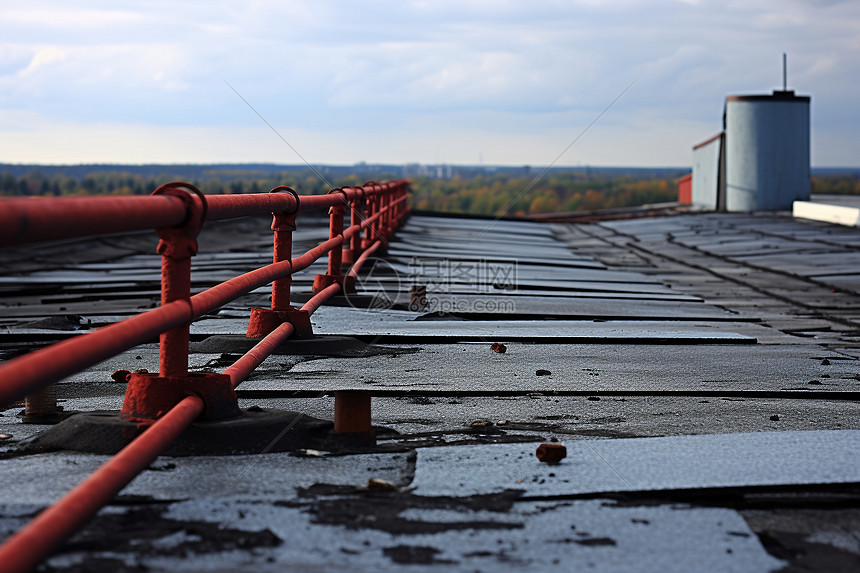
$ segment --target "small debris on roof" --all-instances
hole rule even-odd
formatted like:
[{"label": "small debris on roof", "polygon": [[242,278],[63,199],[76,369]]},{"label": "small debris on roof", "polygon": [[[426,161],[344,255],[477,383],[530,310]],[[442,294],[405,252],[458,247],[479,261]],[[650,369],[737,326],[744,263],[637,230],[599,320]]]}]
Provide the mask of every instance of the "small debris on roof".
[{"label": "small debris on roof", "polygon": [[564,445],[556,443],[543,443],[536,449],[536,455],[540,461],[544,463],[555,464],[560,462],[567,454],[567,450]]},{"label": "small debris on roof", "polygon": [[312,449],[300,449],[295,451],[289,454],[295,457],[326,457],[326,453],[318,450]]},{"label": "small debris on roof", "polygon": [[497,353],[506,353],[507,348],[505,344],[499,343],[493,343],[490,348]]},{"label": "small debris on roof", "polygon": [[128,376],[132,373],[126,369],[118,369],[111,374],[111,377],[114,382],[121,383],[128,383]]},{"label": "small debris on roof", "polygon": [[551,375],[551,371],[543,369],[539,369],[535,371],[536,376],[546,376]]},{"label": "small debris on roof", "polygon": [[391,491],[399,489],[395,485],[390,482],[381,479],[375,478],[369,478],[367,484],[366,489],[370,491]]}]

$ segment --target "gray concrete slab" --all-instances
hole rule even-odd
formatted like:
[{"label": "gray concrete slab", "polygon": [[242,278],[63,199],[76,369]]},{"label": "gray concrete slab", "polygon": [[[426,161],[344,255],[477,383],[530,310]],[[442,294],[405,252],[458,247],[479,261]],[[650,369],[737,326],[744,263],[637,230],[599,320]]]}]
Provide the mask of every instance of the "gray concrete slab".
[{"label": "gray concrete slab", "polygon": [[[592,345],[508,343],[506,353],[500,354],[490,350],[491,337],[487,342],[437,345],[414,345],[418,352],[392,354],[383,359],[377,356],[349,358],[322,358],[290,364],[284,357],[268,358],[241,388],[307,390],[360,389],[526,391],[534,390],[581,391],[660,391],[685,390],[708,391],[743,390],[775,391],[788,390],[828,390],[857,391],[860,362],[814,345],[797,346],[727,345]],[[550,374],[537,376],[537,370],[547,370]]]},{"label": "gray concrete slab", "polygon": [[[332,324],[325,318],[314,315],[314,321],[316,333],[349,336],[409,337],[414,338],[428,337],[451,341],[464,340],[506,340],[533,341],[537,340],[596,341],[631,343],[653,341],[674,341],[690,343],[730,343],[739,344],[754,343],[756,338],[732,332],[732,325],[687,323],[680,324],[654,321],[607,321],[603,322],[564,320],[549,321],[534,320],[506,321],[502,320],[490,321],[471,320],[467,321],[433,321],[385,322],[368,317],[363,320],[348,322],[339,319],[336,324]],[[488,301],[485,308],[494,307],[498,313],[510,311],[503,301]]]},{"label": "gray concrete slab", "polygon": [[[298,457],[285,453],[268,453],[264,455],[177,457],[162,456],[121,491],[121,495],[140,496],[155,500],[220,499],[238,498],[246,501],[296,498],[296,489],[309,487],[317,483],[362,487],[373,477],[400,486],[408,485],[412,477],[412,461],[407,453],[325,457]],[[108,460],[111,456],[65,452],[32,455],[0,460],[0,472],[5,477],[0,484],[0,507],[15,511],[44,507],[55,502]]]},{"label": "gray concrete slab", "polygon": [[860,430],[837,431],[780,432],[585,441],[566,442],[567,456],[560,464],[542,464],[536,459],[534,444],[501,444],[489,446],[444,447],[419,450],[413,485],[417,494],[432,496],[466,496],[523,489],[525,496],[558,497],[589,493],[814,484],[852,483],[860,481]]},{"label": "gray concrete slab", "polygon": [[558,571],[587,570],[599,572],[667,571],[684,572],[695,570],[724,571],[771,571],[785,564],[766,553],[739,513],[727,509],[669,507],[607,508],[601,500],[562,503],[519,503],[505,513],[458,508],[448,509],[401,509],[395,518],[407,532],[388,531],[384,525],[355,527],[327,524],[316,506],[267,506],[238,502],[186,503],[173,505],[166,516],[179,522],[202,520],[231,528],[254,531],[268,530],[285,542],[275,548],[260,548],[253,554],[222,553],[195,555],[193,562],[161,557],[138,557],[140,563],[159,571],[168,569],[178,571],[219,568],[265,571],[300,570],[327,571],[396,571],[405,570],[462,571]]}]

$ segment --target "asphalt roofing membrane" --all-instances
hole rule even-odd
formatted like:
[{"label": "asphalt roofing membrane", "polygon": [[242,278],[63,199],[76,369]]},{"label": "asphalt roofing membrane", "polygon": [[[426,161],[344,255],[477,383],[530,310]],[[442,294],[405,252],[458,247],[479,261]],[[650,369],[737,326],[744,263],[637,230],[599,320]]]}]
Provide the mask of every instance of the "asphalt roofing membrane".
[{"label": "asphalt roofing membrane", "polygon": [[[360,453],[346,451],[159,458],[47,563],[49,570],[402,570],[534,570],[659,571],[724,570],[752,571],[857,570],[860,566],[860,513],[857,509],[860,438],[860,231],[772,214],[701,214],[589,223],[551,223],[414,215],[395,236],[386,253],[366,265],[354,295],[337,297],[312,316],[316,340],[287,342],[238,387],[241,407],[279,408],[330,420],[334,390],[357,389],[373,392],[373,421],[379,430],[376,449]],[[153,233],[6,249],[0,281],[0,355],[3,359],[135,314],[158,304],[159,269]],[[0,537],[7,537],[108,458],[69,450],[24,455],[17,446],[52,426],[22,423],[15,405],[0,413],[1,442]],[[253,218],[207,226],[191,266],[196,291],[271,261],[269,220]],[[244,333],[251,307],[269,306],[269,288],[260,288],[192,324],[191,370],[222,370],[249,348]],[[158,369],[158,345],[145,344],[59,382],[57,391],[65,411],[119,410],[126,386],[110,378],[115,369]],[[552,438],[568,446],[568,457],[556,466],[539,463],[533,450]],[[320,218],[296,231],[294,254],[329,236]],[[314,274],[326,272],[323,260],[293,277],[294,301],[307,300]],[[426,287],[426,301],[410,297],[412,286]],[[368,486],[368,479],[382,480],[381,490]]]}]

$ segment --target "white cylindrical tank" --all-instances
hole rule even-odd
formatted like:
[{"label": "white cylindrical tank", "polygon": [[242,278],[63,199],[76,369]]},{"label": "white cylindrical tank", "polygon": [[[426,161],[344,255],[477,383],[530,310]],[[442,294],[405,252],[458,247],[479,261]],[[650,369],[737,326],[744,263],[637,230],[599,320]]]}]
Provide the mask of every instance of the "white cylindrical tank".
[{"label": "white cylindrical tank", "polygon": [[795,96],[794,91],[776,91],[771,95],[731,96],[726,97],[725,120],[725,175],[726,211],[760,211],[791,210],[793,200],[809,200],[810,190],[810,96]]}]

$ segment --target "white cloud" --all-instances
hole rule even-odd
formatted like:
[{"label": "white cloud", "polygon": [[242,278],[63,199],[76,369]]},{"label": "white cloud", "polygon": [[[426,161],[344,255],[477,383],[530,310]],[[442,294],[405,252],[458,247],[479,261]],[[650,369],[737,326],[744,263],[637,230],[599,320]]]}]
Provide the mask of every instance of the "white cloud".
[{"label": "white cloud", "polygon": [[[860,75],[860,3],[855,2],[668,0],[497,2],[441,0],[433,2],[378,1],[361,3],[256,1],[247,3],[147,2],[140,0],[109,10],[97,2],[79,2],[79,9],[65,3],[35,2],[0,9],[0,108],[46,118],[46,138],[52,126],[81,130],[73,155],[116,156],[124,148],[127,162],[159,153],[153,136],[142,136],[134,147],[110,147],[89,138],[130,129],[135,133],[209,133],[211,137],[267,127],[221,80],[227,80],[273,125],[323,142],[315,133],[352,141],[359,134],[387,134],[358,149],[329,141],[315,161],[387,161],[414,152],[402,161],[434,161],[443,153],[448,161],[475,162],[482,148],[486,161],[539,164],[572,131],[593,119],[632,79],[637,83],[601,120],[579,150],[597,164],[673,164],[688,160],[688,146],[718,130],[724,96],[733,93],[764,93],[781,85],[780,53],[789,52],[789,86],[813,96],[813,128],[817,162],[833,164],[860,155],[850,121],[860,115],[850,79]],[[176,162],[213,153],[211,160],[230,160],[224,149],[243,156],[268,154],[247,141],[249,153],[227,141],[220,145],[183,136],[193,148],[176,149]],[[47,148],[28,138],[13,153],[37,162]],[[0,123],[0,139],[21,133]],[[621,138],[613,144],[603,133]],[[690,133],[699,124],[703,133]]]}]

